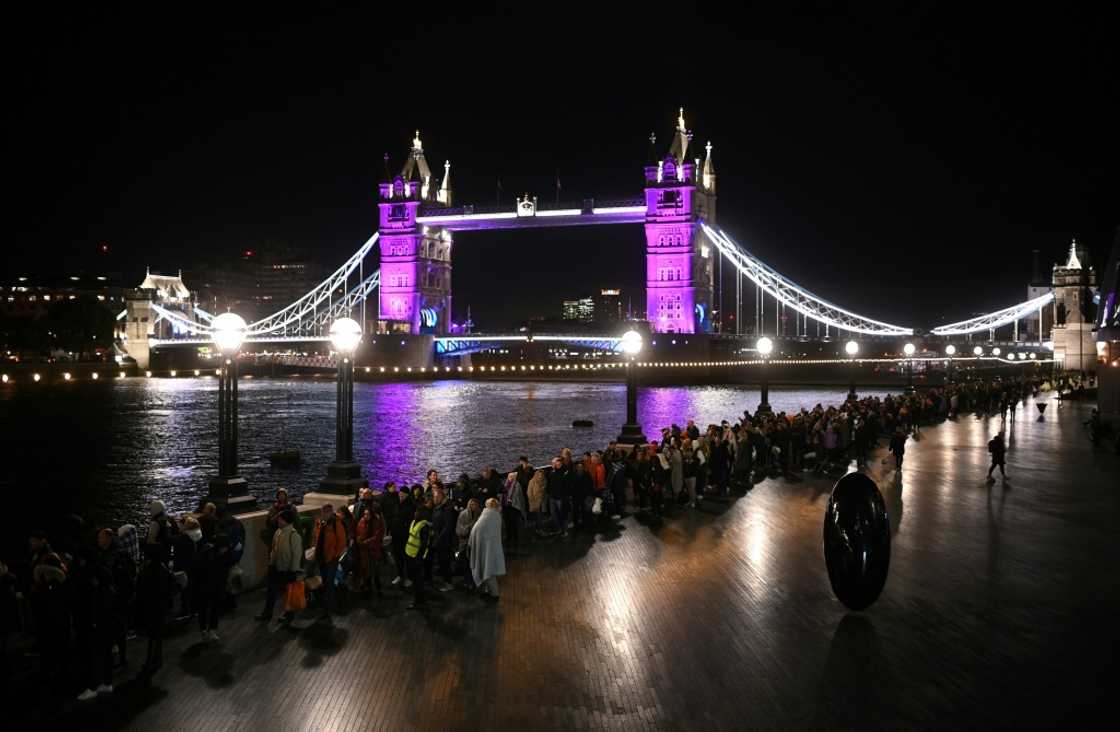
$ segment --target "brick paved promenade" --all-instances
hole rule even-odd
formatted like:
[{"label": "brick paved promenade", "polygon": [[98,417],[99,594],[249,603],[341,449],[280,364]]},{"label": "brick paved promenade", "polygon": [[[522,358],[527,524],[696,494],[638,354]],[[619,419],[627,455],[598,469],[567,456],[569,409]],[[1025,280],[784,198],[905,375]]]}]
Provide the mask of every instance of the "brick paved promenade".
[{"label": "brick paved promenade", "polygon": [[[164,668],[148,690],[120,678],[114,698],[81,704],[46,694],[7,707],[73,729],[295,730],[534,729],[742,730],[826,728],[994,728],[1030,725],[1077,727],[1103,706],[1120,638],[1120,550],[1117,543],[1120,485],[1117,455],[1093,450],[1080,424],[1089,407],[1051,402],[1042,423],[1032,403],[1020,407],[1010,435],[1009,484],[986,485],[987,442],[1000,420],[969,417],[923,430],[921,441],[910,444],[903,475],[876,459],[872,472],[886,498],[894,531],[890,575],[882,598],[866,612],[849,615],[831,594],[821,553],[822,519],[831,481],[761,482],[743,499],[683,514],[656,530],[628,517],[616,533],[533,545],[524,557],[511,559],[500,604],[492,605],[458,591],[439,596],[424,615],[404,610],[409,599],[393,590],[381,601],[352,605],[333,627],[301,621],[294,629],[261,626],[248,617],[260,608],[260,592],[244,598],[236,617],[222,619],[222,647],[199,646],[193,623],[166,644]],[[131,654],[142,659],[142,639]]]}]

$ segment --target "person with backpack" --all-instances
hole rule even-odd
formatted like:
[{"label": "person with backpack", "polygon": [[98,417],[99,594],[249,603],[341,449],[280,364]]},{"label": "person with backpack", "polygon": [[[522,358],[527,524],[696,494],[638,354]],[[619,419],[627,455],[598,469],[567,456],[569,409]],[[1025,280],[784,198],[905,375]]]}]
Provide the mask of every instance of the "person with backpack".
[{"label": "person with backpack", "polygon": [[246,535],[244,526],[234,514],[224,509],[218,508],[218,534],[226,536],[228,541],[231,568],[227,578],[227,582],[224,592],[224,609],[229,610],[236,609],[237,605],[235,590],[240,588],[241,572],[238,566],[244,554]]},{"label": "person with backpack", "polygon": [[998,465],[1002,479],[1006,481],[1005,464],[1006,446],[1003,437],[1003,433],[999,432],[988,442],[988,450],[991,455],[991,464],[988,471],[987,480],[989,483],[993,483],[994,479],[991,474]]},{"label": "person with backpack", "polygon": [[165,504],[159,500],[154,500],[149,505],[149,519],[147,533],[145,539],[145,544],[154,546],[161,561],[166,562],[170,561],[172,544],[178,532],[174,523],[167,514]]},{"label": "person with backpack", "polygon": [[331,504],[324,504],[321,509],[320,517],[315,524],[312,537],[313,561],[317,564],[322,583],[321,591],[324,609],[324,618],[329,624],[332,614],[337,613],[336,584],[339,562],[348,548],[348,539],[344,519],[341,515],[337,514]]}]

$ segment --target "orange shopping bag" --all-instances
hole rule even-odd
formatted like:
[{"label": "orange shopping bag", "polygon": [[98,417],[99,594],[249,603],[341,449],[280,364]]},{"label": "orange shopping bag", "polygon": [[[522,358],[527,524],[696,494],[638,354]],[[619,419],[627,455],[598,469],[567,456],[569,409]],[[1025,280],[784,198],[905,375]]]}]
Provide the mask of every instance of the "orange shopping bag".
[{"label": "orange shopping bag", "polygon": [[307,605],[304,582],[302,581],[296,581],[288,584],[286,588],[284,608],[285,612],[293,613],[303,611]]}]

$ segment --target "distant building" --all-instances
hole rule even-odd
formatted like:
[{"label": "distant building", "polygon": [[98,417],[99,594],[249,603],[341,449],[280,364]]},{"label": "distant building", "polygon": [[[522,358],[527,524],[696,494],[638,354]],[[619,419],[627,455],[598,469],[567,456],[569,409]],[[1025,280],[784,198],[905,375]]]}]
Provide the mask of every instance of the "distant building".
[{"label": "distant building", "polygon": [[33,320],[42,317],[54,303],[70,300],[87,299],[99,302],[115,313],[124,308],[125,288],[120,285],[120,273],[92,274],[81,273],[75,275],[17,276],[13,282],[0,283],[0,313],[3,317],[17,319],[24,318]]},{"label": "distant building", "polygon": [[592,323],[595,319],[595,304],[592,297],[585,297],[574,300],[566,300],[562,302],[562,318],[566,321],[574,321],[584,323]]},{"label": "distant building", "polygon": [[593,318],[594,322],[605,325],[619,323],[624,319],[620,289],[602,289],[594,299],[594,311]]},{"label": "distant building", "polygon": [[316,260],[304,249],[289,245],[265,245],[245,249],[236,260],[208,264],[188,274],[198,298],[199,305],[211,312],[233,311],[248,319],[264,317],[296,301],[322,281],[323,270]]}]

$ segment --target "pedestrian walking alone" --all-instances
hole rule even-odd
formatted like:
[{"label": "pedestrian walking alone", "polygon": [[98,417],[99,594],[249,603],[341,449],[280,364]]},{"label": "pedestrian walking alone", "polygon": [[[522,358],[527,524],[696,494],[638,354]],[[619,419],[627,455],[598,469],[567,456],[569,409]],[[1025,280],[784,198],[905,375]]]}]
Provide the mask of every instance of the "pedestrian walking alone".
[{"label": "pedestrian walking alone", "polygon": [[989,468],[987,478],[988,482],[994,482],[992,475],[994,469],[998,466],[1003,480],[1007,479],[1005,468],[1006,444],[1005,444],[1002,431],[996,434],[988,443],[988,449],[991,455],[991,464]]}]

